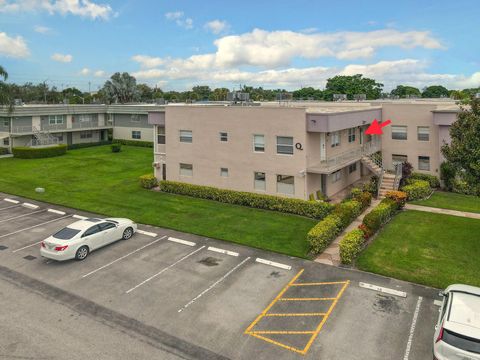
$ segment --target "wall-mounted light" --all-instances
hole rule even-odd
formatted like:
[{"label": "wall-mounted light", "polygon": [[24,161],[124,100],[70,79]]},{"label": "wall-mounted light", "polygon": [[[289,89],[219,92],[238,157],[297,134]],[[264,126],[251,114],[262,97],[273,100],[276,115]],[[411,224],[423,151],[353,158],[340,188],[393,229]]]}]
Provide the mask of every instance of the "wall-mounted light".
[{"label": "wall-mounted light", "polygon": [[328,133],[325,135],[330,136],[330,132],[326,132]]},{"label": "wall-mounted light", "polygon": [[316,120],[315,119],[311,119],[311,122],[314,124],[316,124]]}]

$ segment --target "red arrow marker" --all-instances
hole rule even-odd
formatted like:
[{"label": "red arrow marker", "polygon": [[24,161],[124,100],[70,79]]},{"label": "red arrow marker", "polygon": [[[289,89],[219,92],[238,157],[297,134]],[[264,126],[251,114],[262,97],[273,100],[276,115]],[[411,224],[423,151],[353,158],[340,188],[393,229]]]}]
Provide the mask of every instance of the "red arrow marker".
[{"label": "red arrow marker", "polygon": [[383,133],[381,129],[382,129],[382,127],[389,125],[391,122],[391,120],[386,120],[386,121],[381,123],[380,125],[377,120],[378,119],[374,119],[374,120],[365,132],[365,134],[370,135],[382,135]]}]

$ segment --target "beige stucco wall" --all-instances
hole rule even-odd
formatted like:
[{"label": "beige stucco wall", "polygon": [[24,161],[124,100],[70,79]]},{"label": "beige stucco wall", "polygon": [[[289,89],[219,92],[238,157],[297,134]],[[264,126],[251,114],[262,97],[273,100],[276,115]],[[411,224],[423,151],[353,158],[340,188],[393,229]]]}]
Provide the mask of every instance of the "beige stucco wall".
[{"label": "beige stucco wall", "polygon": [[[174,106],[166,108],[166,151],[167,179],[171,180],[245,191],[254,192],[254,171],[266,172],[266,189],[263,193],[277,195],[276,175],[290,175],[295,177],[295,197],[303,199],[307,197],[305,186],[306,177],[303,172],[306,167],[306,135],[305,110],[296,108],[231,107]],[[293,136],[294,142],[302,144],[304,150],[294,149],[294,155],[280,155],[276,153],[276,136]],[[265,153],[255,153],[253,149],[253,134],[263,134],[265,138]],[[193,177],[179,176],[179,163],[193,164]],[[193,130],[193,143],[180,143],[179,138],[179,130]],[[229,176],[225,178],[220,176],[220,167],[229,168]],[[220,142],[219,132],[228,132],[228,142]],[[156,155],[155,161],[159,161],[161,155]]]},{"label": "beige stucco wall", "polygon": [[[98,130],[94,130],[96,131],[92,131],[92,138],[88,138],[84,139],[81,138],[80,135],[81,132],[72,132],[72,144],[86,143],[93,142],[98,142],[102,139],[100,139],[101,132]],[[64,140],[66,140],[66,134],[65,132]]]},{"label": "beige stucco wall", "polygon": [[[153,127],[147,128],[120,127],[114,127],[113,130],[113,138],[116,139],[128,140],[149,141],[153,141]],[[140,131],[141,133],[141,139],[132,139],[132,131]]]}]

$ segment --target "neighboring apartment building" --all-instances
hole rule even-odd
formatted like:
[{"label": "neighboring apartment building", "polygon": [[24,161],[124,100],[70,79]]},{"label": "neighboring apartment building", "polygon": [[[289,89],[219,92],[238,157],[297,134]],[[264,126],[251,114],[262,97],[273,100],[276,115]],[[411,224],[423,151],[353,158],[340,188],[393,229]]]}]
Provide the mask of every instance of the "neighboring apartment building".
[{"label": "neighboring apartment building", "polygon": [[[396,162],[409,161],[417,171],[438,175],[438,170],[441,159],[440,148],[444,140],[448,141],[448,127],[455,119],[458,108],[452,102],[392,102],[290,104],[286,106],[266,104],[260,106],[214,105],[167,105],[164,111],[153,111],[149,113],[149,123],[155,126],[154,168],[157,178],[237,190],[287,196],[305,199],[319,190],[324,194],[331,197],[365,176],[378,175],[368,159],[369,155],[381,150],[383,155],[383,168],[392,171]],[[382,120],[392,119],[392,126],[385,127],[383,136],[367,136],[363,133],[373,119]]]},{"label": "neighboring apartment building", "polygon": [[163,106],[144,104],[137,105],[32,105],[16,106],[11,114],[4,108],[0,110],[0,147],[10,148],[20,146],[39,146],[53,144],[66,144],[71,145],[83,143],[93,143],[108,140],[109,133],[113,131],[113,139],[153,141],[153,127],[148,124],[148,110],[162,110]]}]

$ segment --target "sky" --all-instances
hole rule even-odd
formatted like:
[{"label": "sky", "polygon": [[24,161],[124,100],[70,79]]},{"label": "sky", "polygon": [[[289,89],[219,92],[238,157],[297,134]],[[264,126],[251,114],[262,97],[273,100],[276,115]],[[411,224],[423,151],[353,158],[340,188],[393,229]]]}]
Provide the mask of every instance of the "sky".
[{"label": "sky", "polygon": [[400,1],[352,0],[332,1],[314,0],[276,1],[263,0],[234,2],[211,0],[203,1],[191,0],[0,0],[0,63],[9,73],[9,83],[44,82],[60,89],[73,86],[85,91],[96,91],[115,72],[128,72],[137,78],[137,83],[145,83],[166,90],[185,90],[197,85],[237,89],[242,85],[258,86],[291,90],[308,86],[324,88],[327,79],[336,75],[363,74],[384,84],[387,91],[399,84],[420,87],[439,84],[451,89],[480,87],[480,27],[478,23],[480,4],[478,0],[404,0]]}]

